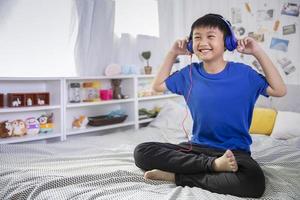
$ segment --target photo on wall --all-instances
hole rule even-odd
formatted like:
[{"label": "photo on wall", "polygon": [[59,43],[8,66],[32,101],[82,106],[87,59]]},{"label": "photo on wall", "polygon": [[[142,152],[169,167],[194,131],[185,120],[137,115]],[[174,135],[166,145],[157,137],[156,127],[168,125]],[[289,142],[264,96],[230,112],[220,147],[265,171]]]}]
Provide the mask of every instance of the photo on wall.
[{"label": "photo on wall", "polygon": [[273,19],[273,15],[274,11],[273,9],[268,9],[270,10],[257,10],[257,21],[269,21]]},{"label": "photo on wall", "polygon": [[239,8],[231,8],[231,22],[232,24],[241,23],[242,21],[241,9]]},{"label": "photo on wall", "polygon": [[282,8],[281,13],[283,15],[295,16],[298,17],[299,15],[300,9],[300,5],[295,3],[285,3]]},{"label": "photo on wall", "polygon": [[287,66],[283,68],[283,70],[286,75],[290,75],[292,73],[296,71],[296,70],[295,66]]},{"label": "photo on wall", "polygon": [[296,25],[294,24],[290,24],[292,25],[287,25],[282,27],[283,35],[293,34],[296,33]]},{"label": "photo on wall", "polygon": [[296,67],[293,65],[292,64],[291,60],[286,57],[282,58],[277,60],[277,61],[280,66],[283,70],[285,74],[285,75],[289,75],[294,72],[296,71]]},{"label": "photo on wall", "polygon": [[264,34],[262,33],[249,32],[248,35],[248,36],[253,38],[254,39],[258,42],[263,42],[264,40]]},{"label": "photo on wall", "polygon": [[264,74],[263,70],[261,66],[257,60],[253,60],[252,64],[259,73]]},{"label": "photo on wall", "polygon": [[281,51],[286,52],[288,51],[288,47],[289,41],[287,40],[276,38],[272,38],[270,46],[270,49],[273,49]]}]

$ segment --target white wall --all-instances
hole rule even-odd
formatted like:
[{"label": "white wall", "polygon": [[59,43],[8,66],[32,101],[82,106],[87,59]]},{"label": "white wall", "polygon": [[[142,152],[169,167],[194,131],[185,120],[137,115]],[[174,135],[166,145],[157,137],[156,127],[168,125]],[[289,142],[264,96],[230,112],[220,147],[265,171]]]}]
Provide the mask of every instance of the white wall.
[{"label": "white wall", "polygon": [[[300,6],[300,1],[298,0],[245,0],[215,0],[211,1],[207,0],[158,0],[159,4],[161,22],[160,26],[161,36],[161,41],[165,41],[163,48],[167,51],[176,39],[185,37],[189,34],[191,25],[197,18],[209,13],[217,13],[222,15],[227,19],[232,22],[232,14],[231,9],[234,8],[240,9],[241,17],[242,21],[237,23],[233,23],[234,26],[239,27],[243,26],[246,30],[244,37],[250,32],[257,32],[264,33],[264,41],[260,43],[274,62],[286,83],[291,84],[300,84],[300,58],[299,54],[300,50],[300,33],[299,28],[300,20],[300,16],[296,17],[292,16],[282,15],[281,10],[284,3],[296,3]],[[286,52],[270,49],[270,45],[272,37],[289,40],[288,51]],[[253,56],[244,56],[242,59],[239,53],[230,54],[226,54],[226,59],[243,62],[251,65],[254,59]],[[295,65],[296,71],[287,75],[284,72],[277,60],[283,59],[281,58],[286,58],[291,61],[290,67]],[[259,20],[258,15],[259,10],[267,10],[270,9],[274,9],[273,18],[270,20]],[[296,24],[296,33],[289,35],[282,35],[282,27],[290,24]],[[276,19],[281,22],[277,31],[272,30]],[[245,3],[249,3],[251,10],[250,14],[246,9]],[[182,66],[189,63],[189,59],[182,59]]]},{"label": "white wall", "polygon": [[74,35],[76,35],[72,26],[72,0],[0,0],[0,76],[4,77],[9,76],[70,76],[75,75],[74,54]]},{"label": "white wall", "polygon": [[[138,39],[128,48],[124,45],[124,51],[119,50],[121,44],[103,45],[100,40],[102,36],[106,41],[111,41],[113,36],[109,33],[112,29],[112,25],[104,16],[113,16],[113,6],[109,5],[109,9],[103,8],[102,2],[110,3],[109,1],[97,0],[92,1],[76,0],[84,5],[95,4],[95,8],[89,17],[93,18],[88,25],[94,25],[85,34],[90,36],[85,44],[95,45],[91,48],[78,50],[80,56],[87,53],[86,57],[88,62],[82,62],[78,72],[85,75],[100,75],[110,62],[118,62],[122,65],[134,64],[142,68],[144,64],[138,57],[138,52],[148,49],[152,51],[151,65],[157,69],[162,61],[165,54],[175,40],[189,34],[191,23],[202,15],[209,13],[217,13],[221,14],[231,21],[231,8],[239,8],[241,12],[242,22],[233,24],[238,27],[242,26],[246,28],[246,32],[261,30],[265,32],[265,39],[262,45],[276,64],[286,83],[293,84],[300,84],[300,44],[299,29],[300,17],[294,17],[281,15],[281,8],[284,3],[293,2],[300,4],[300,0],[254,0],[250,1],[242,0],[158,0],[160,23],[160,38]],[[77,34],[76,26],[75,9],[73,0],[0,0],[0,76],[71,76],[76,74],[74,59],[74,38]],[[289,40],[289,46],[287,52],[270,49],[270,42],[272,37],[276,37]],[[295,72],[286,76],[276,60],[287,57],[296,68]],[[257,12],[261,9],[274,9],[274,15],[271,21],[257,22]],[[282,25],[296,24],[296,34],[282,36]],[[242,59],[239,54],[228,54],[228,58],[252,64],[253,58],[246,56]],[[272,31],[274,23],[278,18],[281,23],[277,32]],[[245,8],[245,2],[250,3],[252,13],[248,13]],[[104,31],[97,32],[95,28],[99,27]],[[121,57],[131,59],[127,61]],[[87,13],[83,8],[82,12]],[[81,29],[86,30],[86,26]]]}]

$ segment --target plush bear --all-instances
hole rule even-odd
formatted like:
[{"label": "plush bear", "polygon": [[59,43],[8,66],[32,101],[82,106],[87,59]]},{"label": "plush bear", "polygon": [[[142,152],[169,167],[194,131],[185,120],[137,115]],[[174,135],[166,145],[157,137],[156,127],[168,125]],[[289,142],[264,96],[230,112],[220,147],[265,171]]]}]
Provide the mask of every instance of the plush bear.
[{"label": "plush bear", "polygon": [[23,136],[27,134],[27,131],[25,123],[23,120],[17,119],[19,120],[14,120],[12,123],[13,131],[12,136]]},{"label": "plush bear", "polygon": [[13,128],[11,122],[10,122],[6,120],[7,121],[4,121],[0,122],[0,137],[3,138],[10,137],[12,136]]}]

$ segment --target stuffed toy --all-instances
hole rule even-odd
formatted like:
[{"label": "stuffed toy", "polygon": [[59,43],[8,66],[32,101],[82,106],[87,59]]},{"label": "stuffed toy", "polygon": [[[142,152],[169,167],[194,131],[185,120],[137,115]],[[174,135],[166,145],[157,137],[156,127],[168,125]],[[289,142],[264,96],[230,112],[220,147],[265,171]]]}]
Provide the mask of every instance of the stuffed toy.
[{"label": "stuffed toy", "polygon": [[27,130],[27,134],[30,135],[35,135],[39,133],[40,129],[39,121],[34,117],[29,117],[31,118],[27,118],[25,121],[26,126]]},{"label": "stuffed toy", "polygon": [[40,125],[40,129],[39,133],[45,133],[52,132],[53,130],[53,113],[49,114],[45,114],[41,115],[38,119]]},{"label": "stuffed toy", "polygon": [[88,120],[86,116],[82,115],[80,116],[78,117],[80,118],[75,118],[73,122],[72,123],[72,127],[76,129],[82,129],[86,128],[87,124],[88,124]]},{"label": "stuffed toy", "polygon": [[7,121],[4,121],[0,122],[0,137],[2,138],[11,137],[12,135],[13,130],[11,122],[10,122],[6,120]]},{"label": "stuffed toy", "polygon": [[12,123],[13,133],[12,131],[12,136],[23,136],[27,134],[27,131],[25,123],[23,120],[17,119],[19,120],[14,120]]}]

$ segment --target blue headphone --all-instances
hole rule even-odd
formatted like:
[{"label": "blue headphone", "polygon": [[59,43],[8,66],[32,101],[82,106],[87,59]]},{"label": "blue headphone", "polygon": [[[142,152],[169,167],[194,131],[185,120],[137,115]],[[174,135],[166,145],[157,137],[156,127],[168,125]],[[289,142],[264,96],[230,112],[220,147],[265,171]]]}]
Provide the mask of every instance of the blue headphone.
[{"label": "blue headphone", "polygon": [[[225,38],[225,41],[224,41],[226,49],[230,51],[232,51],[236,49],[237,47],[237,40],[232,29],[231,30],[231,25],[229,21],[226,20],[226,19],[219,15],[213,14],[208,14],[208,16],[211,16],[216,17],[222,20],[225,24],[227,28],[228,32]],[[187,49],[190,53],[194,53],[193,51],[192,32],[193,31],[192,29],[189,38],[189,40],[187,44]]]}]

